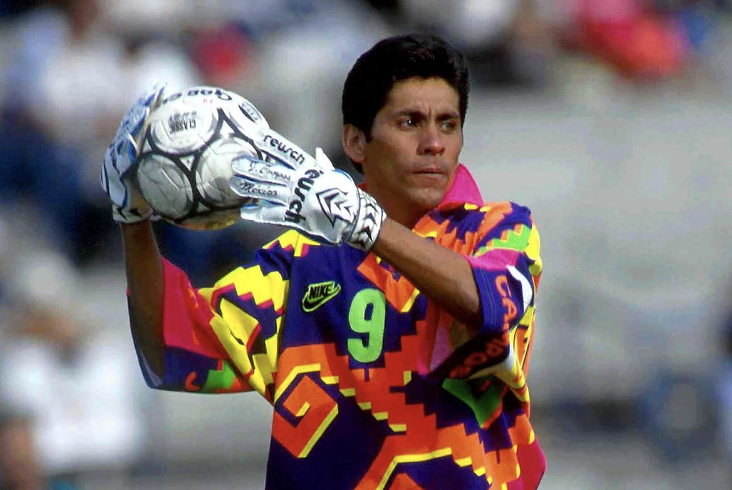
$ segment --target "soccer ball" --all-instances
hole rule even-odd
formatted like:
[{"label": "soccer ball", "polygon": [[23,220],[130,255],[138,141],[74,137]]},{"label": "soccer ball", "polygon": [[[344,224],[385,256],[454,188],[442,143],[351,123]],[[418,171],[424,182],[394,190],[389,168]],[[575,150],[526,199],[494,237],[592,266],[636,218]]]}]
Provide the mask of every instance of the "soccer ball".
[{"label": "soccer ball", "polygon": [[252,200],[237,195],[229,188],[229,178],[233,176],[231,165],[233,159],[247,154],[266,161],[267,157],[254,147],[240,128],[253,123],[268,128],[268,124],[262,114],[248,101],[235,93],[217,87],[197,86],[167,96],[149,115],[143,132],[135,175],[142,196],[154,211],[166,221],[189,229],[219,229],[235,223],[239,217],[239,208]]}]

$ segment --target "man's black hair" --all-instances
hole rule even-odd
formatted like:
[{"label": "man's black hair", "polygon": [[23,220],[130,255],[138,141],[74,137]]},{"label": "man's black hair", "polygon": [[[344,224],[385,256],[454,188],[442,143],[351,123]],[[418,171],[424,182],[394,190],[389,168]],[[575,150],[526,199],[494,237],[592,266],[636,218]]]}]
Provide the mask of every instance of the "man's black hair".
[{"label": "man's black hair", "polygon": [[[396,82],[415,77],[426,79],[436,77],[442,78],[458,92],[461,124],[464,123],[468,105],[469,85],[469,77],[467,63],[462,53],[441,38],[433,35],[419,34],[410,34],[390,37],[380,41],[360,56],[350,71],[345,81],[342,96],[342,112],[344,124],[352,124],[365,133],[367,142],[371,140],[371,132],[374,119],[379,110],[385,105],[387,97]],[[361,165],[354,163],[357,169],[362,172]]]}]

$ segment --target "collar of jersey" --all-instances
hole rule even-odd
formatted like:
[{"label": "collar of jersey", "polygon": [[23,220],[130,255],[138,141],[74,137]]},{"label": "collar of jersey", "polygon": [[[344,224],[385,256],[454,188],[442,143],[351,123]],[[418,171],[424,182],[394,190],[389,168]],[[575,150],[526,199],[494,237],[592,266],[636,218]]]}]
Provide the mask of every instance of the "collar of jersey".
[{"label": "collar of jersey", "polygon": [[483,197],[470,171],[462,164],[458,164],[453,181],[450,187],[443,197],[442,201],[438,207],[448,204],[457,203],[463,204],[468,203],[479,206],[483,205]]}]

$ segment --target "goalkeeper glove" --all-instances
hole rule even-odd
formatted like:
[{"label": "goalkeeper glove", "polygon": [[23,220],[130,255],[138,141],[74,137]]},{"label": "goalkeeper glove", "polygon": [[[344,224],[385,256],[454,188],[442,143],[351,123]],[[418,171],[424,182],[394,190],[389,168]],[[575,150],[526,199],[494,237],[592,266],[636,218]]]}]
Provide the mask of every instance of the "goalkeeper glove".
[{"label": "goalkeeper glove", "polygon": [[113,218],[117,223],[136,223],[150,218],[153,213],[150,207],[142,197],[134,178],[134,171],[139,148],[139,143],[143,133],[146,119],[150,112],[163,98],[163,93],[166,88],[166,83],[159,83],[144,92],[123,118],[115,136],[105,153],[104,160],[101,171],[101,185],[112,202]]},{"label": "goalkeeper glove", "polygon": [[243,220],[291,227],[331,244],[347,243],[355,247],[366,251],[370,250],[377,238],[386,214],[373,197],[357,187],[349,175],[333,168],[332,163],[319,147],[315,159],[272,130],[266,130],[277,142],[277,146],[291,149],[286,153],[279,151],[277,155],[267,151],[266,147],[261,150],[271,155],[270,162],[247,156],[239,158],[232,163],[235,176],[230,179],[230,187],[240,196],[257,199],[254,203],[243,206],[240,213]]}]

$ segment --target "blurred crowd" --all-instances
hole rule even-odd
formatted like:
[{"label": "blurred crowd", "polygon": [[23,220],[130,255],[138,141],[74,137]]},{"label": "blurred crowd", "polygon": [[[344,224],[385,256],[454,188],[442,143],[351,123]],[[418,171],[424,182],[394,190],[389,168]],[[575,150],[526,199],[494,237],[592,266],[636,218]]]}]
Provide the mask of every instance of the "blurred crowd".
[{"label": "blurred crowd", "polygon": [[[115,341],[74,313],[81,299],[75,293],[75,280],[89,268],[121,263],[120,240],[98,180],[101,157],[121,118],[140,92],[160,79],[180,88],[204,83],[234,90],[250,100],[263,112],[272,126],[306,148],[324,147],[336,164],[353,173],[340,151],[340,90],[346,73],[358,55],[384,35],[418,30],[443,35],[468,55],[474,91],[551,91],[564,59],[582,59],[622,84],[646,88],[675,83],[692,87],[701,73],[715,79],[705,53],[713,49],[718,23],[732,11],[731,0],[246,0],[5,0],[0,3],[0,191],[4,201],[0,216],[0,301],[4,309],[0,327],[0,473],[7,489],[42,488],[39,481],[50,475],[56,489],[74,489],[74,475],[100,466],[115,471],[134,465],[143,452],[145,434],[129,384],[138,380],[116,353]],[[252,253],[252,242],[262,243],[275,232],[242,226],[217,232],[191,232],[160,223],[157,229],[165,255],[191,273],[194,284],[206,285]]]},{"label": "blurred crowd", "polygon": [[[115,232],[98,182],[99,160],[121,117],[139,92],[161,79],[180,87],[202,84],[226,87],[249,97],[265,114],[273,126],[307,149],[322,146],[341,166],[348,166],[340,154],[339,91],[345,73],[357,56],[377,39],[394,32],[427,31],[443,35],[462,49],[470,60],[474,87],[508,87],[540,90],[550,84],[557,58],[578,53],[603,65],[620,78],[635,83],[656,83],[684,77],[701,57],[709,38],[714,35],[715,11],[724,9],[725,2],[677,0],[530,0],[482,1],[402,0],[338,1],[334,0],[170,1],[57,0],[5,1],[0,11],[3,41],[0,53],[4,75],[0,79],[1,130],[5,136],[1,149],[0,188],[7,200],[35,214],[36,230],[76,265],[83,266],[95,260],[116,260],[119,256]],[[214,234],[204,237],[163,229],[163,244],[174,259],[187,260],[178,244],[187,240],[206,250],[207,258],[188,265],[195,280],[207,281],[229,265],[218,251],[225,240]]]}]

